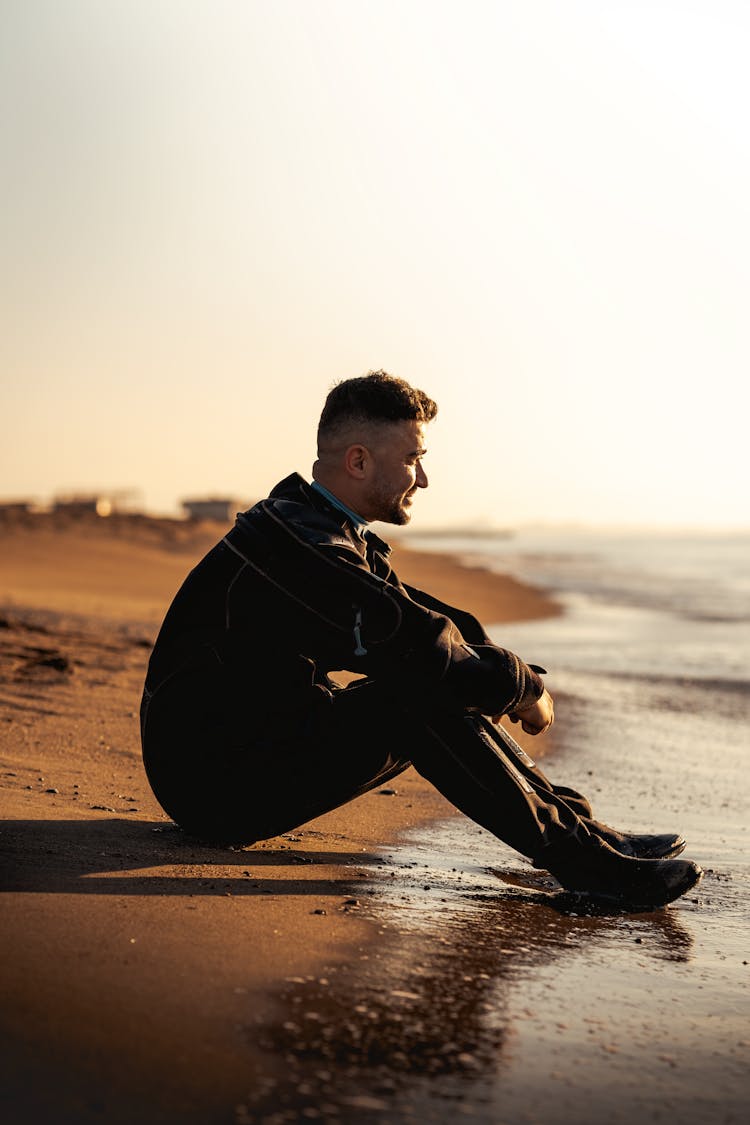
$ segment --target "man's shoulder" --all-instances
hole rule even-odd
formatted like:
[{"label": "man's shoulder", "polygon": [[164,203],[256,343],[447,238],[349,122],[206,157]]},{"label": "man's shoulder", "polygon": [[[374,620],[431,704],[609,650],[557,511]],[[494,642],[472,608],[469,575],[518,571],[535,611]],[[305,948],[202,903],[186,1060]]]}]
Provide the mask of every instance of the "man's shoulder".
[{"label": "man's shoulder", "polygon": [[289,501],[307,505],[311,503],[314,497],[312,489],[305,479],[297,472],[293,472],[278,483],[270,492],[268,499],[272,501]]},{"label": "man's shoulder", "polygon": [[268,497],[237,517],[237,528],[282,532],[300,538],[310,545],[331,545],[352,548],[360,552],[355,536],[345,516],[308,484],[300,474],[292,473],[273,488]]}]

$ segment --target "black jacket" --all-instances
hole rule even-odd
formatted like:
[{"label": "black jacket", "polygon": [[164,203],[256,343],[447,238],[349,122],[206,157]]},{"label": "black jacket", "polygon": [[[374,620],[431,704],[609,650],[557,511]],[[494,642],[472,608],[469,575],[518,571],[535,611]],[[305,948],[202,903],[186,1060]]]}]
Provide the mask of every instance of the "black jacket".
[{"label": "black jacket", "polygon": [[477,711],[494,715],[529,707],[544,689],[537,672],[512,653],[493,644],[476,618],[401,582],[389,565],[390,547],[369,530],[361,536],[344,515],[295,473],[275,487],[269,498],[238,516],[234,527],[189,574],[168,611],[151,656],[144,696],[147,705],[169,679],[205,666],[221,670],[240,722],[249,739],[275,716],[301,712],[330,700],[332,685],[326,673],[346,669],[381,681],[398,701],[409,707]]}]

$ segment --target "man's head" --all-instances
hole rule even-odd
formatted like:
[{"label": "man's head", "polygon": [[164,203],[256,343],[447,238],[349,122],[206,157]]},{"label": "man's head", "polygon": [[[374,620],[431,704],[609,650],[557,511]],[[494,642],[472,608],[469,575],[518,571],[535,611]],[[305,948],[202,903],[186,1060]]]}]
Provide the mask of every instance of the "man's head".
[{"label": "man's head", "polygon": [[437,405],[422,391],[382,371],[338,383],[329,393],[322,412],[318,429],[318,456],[312,476],[365,519],[405,525],[411,517],[410,506],[416,490],[427,486],[428,481],[420,462],[425,453],[424,428],[437,414]]}]

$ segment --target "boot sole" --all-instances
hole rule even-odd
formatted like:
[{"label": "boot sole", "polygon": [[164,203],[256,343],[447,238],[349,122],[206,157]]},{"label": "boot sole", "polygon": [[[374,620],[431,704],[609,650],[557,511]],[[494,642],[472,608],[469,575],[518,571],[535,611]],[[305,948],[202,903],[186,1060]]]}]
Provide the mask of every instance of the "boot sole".
[{"label": "boot sole", "polygon": [[605,891],[574,890],[570,892],[581,898],[608,905],[616,905],[622,908],[634,911],[658,909],[683,896],[700,882],[705,872],[697,866],[689,878],[683,879],[681,883],[671,888],[665,888],[663,894],[658,896],[645,894],[636,887],[631,890]]}]

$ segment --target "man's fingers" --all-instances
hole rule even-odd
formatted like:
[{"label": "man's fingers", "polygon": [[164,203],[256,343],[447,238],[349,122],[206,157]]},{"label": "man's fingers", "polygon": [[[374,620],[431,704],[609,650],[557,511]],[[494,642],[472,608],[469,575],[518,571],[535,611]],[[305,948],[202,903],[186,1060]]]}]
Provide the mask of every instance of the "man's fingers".
[{"label": "man's fingers", "polygon": [[530,735],[535,736],[542,733],[547,729],[546,725],[542,727],[534,727],[528,724],[522,723],[522,728],[526,733]]},{"label": "man's fingers", "polygon": [[549,720],[540,725],[534,725],[528,722],[522,721],[522,728],[527,734],[536,735],[543,733],[550,728],[553,722],[554,716],[550,716]]}]

